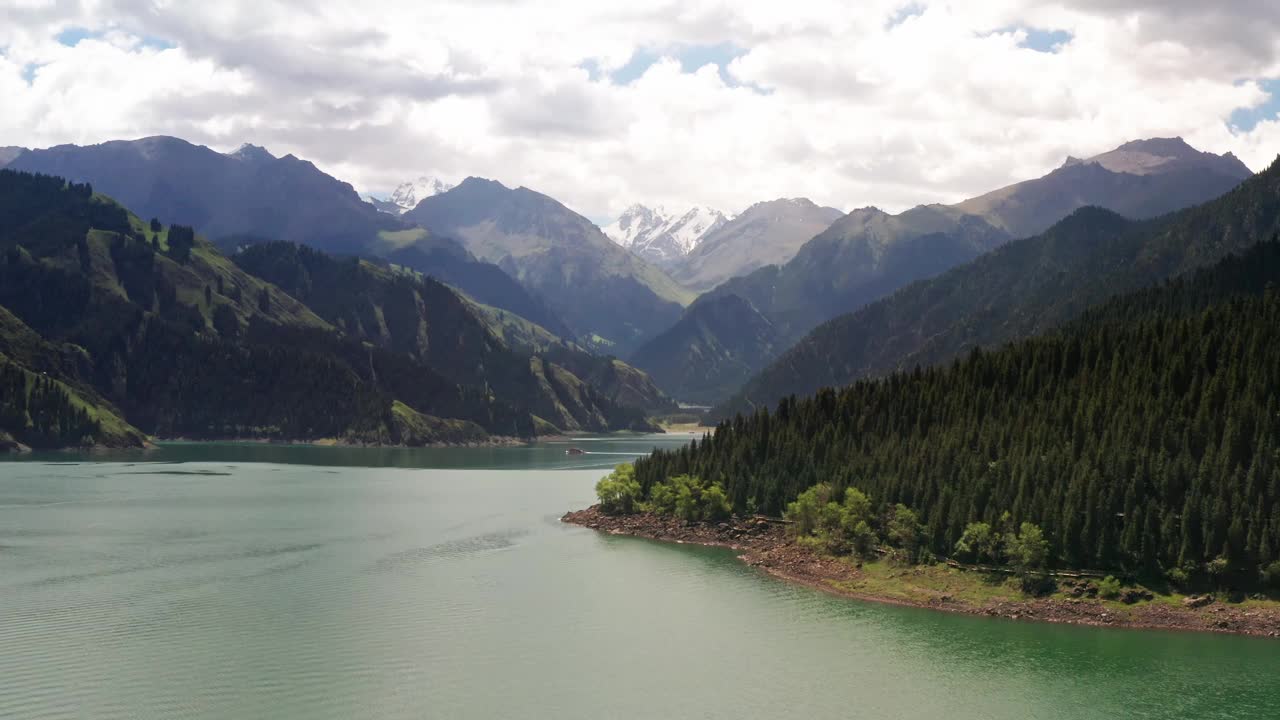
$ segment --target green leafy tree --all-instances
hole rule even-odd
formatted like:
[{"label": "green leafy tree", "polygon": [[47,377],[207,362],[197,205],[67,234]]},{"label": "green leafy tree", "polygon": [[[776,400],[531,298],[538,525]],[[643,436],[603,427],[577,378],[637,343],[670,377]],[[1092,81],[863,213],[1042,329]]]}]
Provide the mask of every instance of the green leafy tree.
[{"label": "green leafy tree", "polygon": [[823,484],[818,484],[802,492],[787,508],[783,515],[785,519],[792,523],[791,530],[794,534],[803,536],[813,534],[819,527],[822,511],[826,504],[831,491],[829,485]]},{"label": "green leafy tree", "polygon": [[722,483],[708,483],[700,477],[682,473],[651,486],[648,500],[643,506],[647,509],[660,514],[673,515],[687,522],[708,521],[718,522],[728,518],[732,512],[732,504]]},{"label": "green leafy tree", "polygon": [[847,488],[842,506],[839,529],[851,552],[862,557],[871,556],[880,540],[873,527],[874,515],[871,500],[867,495],[857,488]]},{"label": "green leafy tree", "polygon": [[702,493],[703,507],[703,514],[706,520],[717,522],[728,519],[732,511],[732,507],[728,497],[722,485],[715,482]]},{"label": "green leafy tree", "polygon": [[1006,550],[1010,563],[1021,573],[1027,573],[1043,569],[1048,558],[1049,546],[1040,527],[1032,523],[1022,522],[1019,533],[1006,541]]},{"label": "green leafy tree", "polygon": [[675,489],[671,483],[667,482],[663,482],[653,486],[650,491],[650,499],[647,505],[648,509],[657,513],[670,515],[675,513],[676,503],[676,494]]},{"label": "green leafy tree", "polygon": [[1098,592],[1099,596],[1105,599],[1115,599],[1119,597],[1121,592],[1121,583],[1113,576],[1107,576],[1098,583]]},{"label": "green leafy tree", "polygon": [[994,561],[997,555],[999,536],[994,532],[989,524],[984,522],[974,522],[967,525],[960,539],[956,542],[955,550],[958,555],[975,562]]},{"label": "green leafy tree", "polygon": [[1261,576],[1264,583],[1271,588],[1280,589],[1280,561],[1275,561],[1264,567],[1261,573]]},{"label": "green leafy tree", "polygon": [[886,533],[890,542],[906,551],[910,557],[914,558],[919,545],[923,528],[915,511],[902,504],[896,504],[887,524]]},{"label": "green leafy tree", "polygon": [[1231,563],[1226,557],[1218,556],[1206,563],[1206,570],[1212,579],[1221,587],[1226,583],[1231,569]]},{"label": "green leafy tree", "polygon": [[879,543],[879,537],[869,523],[865,520],[859,520],[849,532],[849,541],[852,552],[861,557],[871,557]]},{"label": "green leafy tree", "polygon": [[675,495],[675,516],[687,522],[695,522],[702,518],[702,511],[700,494],[700,489],[695,481],[689,475],[681,475],[672,479]]},{"label": "green leafy tree", "polygon": [[599,481],[596,486],[596,492],[602,511],[608,514],[630,514],[635,512],[638,500],[641,496],[641,487],[635,478],[634,467],[628,463],[616,467],[612,473]]}]

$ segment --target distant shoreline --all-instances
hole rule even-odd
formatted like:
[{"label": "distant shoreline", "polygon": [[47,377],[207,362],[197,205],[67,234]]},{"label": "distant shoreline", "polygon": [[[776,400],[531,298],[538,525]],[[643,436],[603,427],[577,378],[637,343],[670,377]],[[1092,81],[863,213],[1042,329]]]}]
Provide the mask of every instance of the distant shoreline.
[{"label": "distant shoreline", "polygon": [[186,437],[154,438],[153,443],[228,443],[266,445],[314,447],[390,448],[410,449],[423,448],[469,448],[514,446],[530,444],[542,438],[526,439],[507,436],[492,436],[486,440],[461,443],[437,442],[418,445],[368,443],[351,441],[335,438],[291,439],[221,437],[217,438],[190,438]]},{"label": "distant shoreline", "polygon": [[[526,446],[540,442],[569,443],[581,435],[556,434],[526,438],[510,436],[491,436],[484,441],[461,442],[435,442],[416,445],[355,442],[336,438],[282,439],[255,437],[150,437],[146,446],[115,446],[98,444],[90,446],[71,446],[56,448],[34,448],[18,443],[0,445],[0,456],[15,456],[49,452],[82,452],[91,453],[138,450],[147,451],[159,449],[162,444],[176,444],[223,443],[278,446],[413,449],[481,448]],[[647,434],[664,435],[680,435],[672,432],[642,433],[627,430],[608,433],[587,433],[593,436],[608,438],[639,437]]]},{"label": "distant shoreline", "polygon": [[662,430],[667,434],[677,435],[686,434],[699,438],[705,434],[714,434],[715,427],[703,425],[700,423],[674,423],[670,424],[661,424]]},{"label": "distant shoreline", "polygon": [[[1280,604],[1272,601],[1251,601],[1239,604],[1212,601],[1194,608],[1169,595],[1129,605],[1087,597],[997,598],[980,603],[960,596],[962,587],[974,584],[976,574],[941,566],[929,568],[903,568],[899,571],[878,572],[873,583],[871,569],[883,570],[880,562],[864,567],[849,560],[820,555],[789,540],[783,525],[756,518],[739,519],[719,524],[700,523],[688,524],[670,517],[646,514],[610,516],[593,507],[564,514],[561,521],[607,533],[681,544],[692,544],[733,549],[743,562],[777,578],[849,599],[972,615],[1063,624],[1224,633],[1263,637],[1280,638]],[[955,584],[955,592],[925,586],[940,579]]]}]

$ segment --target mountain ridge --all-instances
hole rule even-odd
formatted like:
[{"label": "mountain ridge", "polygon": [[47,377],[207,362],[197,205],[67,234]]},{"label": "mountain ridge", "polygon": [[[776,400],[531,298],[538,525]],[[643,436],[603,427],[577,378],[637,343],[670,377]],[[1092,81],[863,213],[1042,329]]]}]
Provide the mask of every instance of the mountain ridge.
[{"label": "mountain ridge", "polygon": [[[451,288],[432,280],[354,258],[341,259],[292,243],[252,244],[243,251],[271,261],[249,273],[189,227],[144,221],[84,184],[69,184],[59,178],[0,169],[0,305],[15,321],[0,323],[0,353],[6,356],[5,382],[30,385],[31,372],[49,373],[65,390],[40,383],[38,400],[48,420],[29,427],[0,412],[6,434],[49,442],[47,427],[64,428],[57,442],[74,446],[107,429],[93,420],[115,413],[146,432],[167,437],[317,439],[379,444],[482,443],[492,435],[527,437],[550,431],[651,429],[643,408],[624,406],[562,365],[514,350],[493,334],[492,324]],[[666,401],[635,371],[600,380],[626,402]],[[320,314],[270,280],[284,282],[315,305]],[[107,433],[94,440],[112,443],[131,436]],[[25,326],[52,345],[35,342]]]},{"label": "mountain ridge", "polygon": [[741,391],[714,411],[720,416],[751,408],[769,406],[785,395],[811,393],[824,386],[841,386],[854,380],[912,366],[943,362],[977,346],[986,346],[1035,334],[1067,321],[1116,293],[1135,290],[1208,264],[1280,232],[1280,161],[1218,198],[1155,219],[1130,220],[1106,209],[1083,207],[1039,235],[1012,242],[972,262],[911,285],[875,303],[825,322],[748,382]]},{"label": "mountain ridge", "polygon": [[731,219],[718,210],[697,205],[684,211],[670,213],[662,206],[651,208],[637,203],[628,208],[612,223],[602,228],[606,235],[619,245],[665,269],[675,267],[709,234],[720,228]]},{"label": "mountain ridge", "polygon": [[641,339],[673,323],[683,306],[692,300],[691,294],[660,270],[615,244],[592,222],[546,195],[524,187],[510,188],[495,180],[470,177],[447,192],[424,199],[403,217],[437,235],[455,239],[482,260],[494,262],[546,301],[582,342],[624,357]]},{"label": "mountain ridge", "polygon": [[[876,208],[860,208],[845,215],[801,247],[786,265],[765,267],[718,285],[709,294],[740,294],[776,326],[776,339],[769,343],[780,350],[792,346],[823,322],[871,303],[911,283],[932,277],[987,253],[1017,237],[1009,230],[1046,226],[1093,202],[1142,218],[1207,201],[1238,185],[1249,170],[1233,158],[1198,152],[1178,139],[1133,141],[1085,161],[1067,163],[1044,176],[1010,185],[953,205],[921,205],[893,215]],[[1121,157],[1131,165],[1143,149],[1177,155],[1171,160],[1146,152],[1146,175],[1112,172],[1093,160]],[[665,352],[692,358],[702,352],[661,334],[649,342],[664,346]],[[644,366],[670,391],[691,385],[685,379],[665,377],[663,368]],[[1226,167],[1231,175],[1205,171],[1205,167]],[[731,346],[735,341],[722,338],[718,345]],[[645,359],[657,353],[636,351]],[[695,304],[686,313],[701,312]],[[764,370],[763,364],[750,374]]]},{"label": "mountain ridge", "polygon": [[11,169],[45,173],[89,183],[145,217],[157,217],[190,226],[227,248],[264,241],[282,240],[302,243],[336,255],[389,255],[415,244],[423,251],[411,254],[415,269],[438,276],[484,302],[518,313],[530,313],[530,320],[559,332],[565,327],[537,296],[492,264],[479,265],[479,260],[461,248],[446,248],[450,241],[430,237],[395,214],[388,214],[360,198],[351,185],[324,173],[309,162],[290,155],[276,157],[265,148],[247,143],[226,154],[170,136],[154,136],[137,140],[119,140],[88,146],[64,145],[21,153]]},{"label": "mountain ridge", "polygon": [[828,227],[844,213],[836,209],[820,206],[805,198],[784,198],[775,200],[757,202],[716,229],[707,233],[673,271],[673,278],[694,289],[707,290],[731,278],[745,274],[767,265],[784,263],[791,259],[804,243]]},{"label": "mountain ridge", "polygon": [[395,188],[388,199],[389,203],[397,209],[397,214],[402,214],[414,208],[422,199],[445,192],[453,188],[453,184],[445,182],[438,178],[424,175],[412,180],[402,183]]},{"label": "mountain ridge", "polygon": [[24,152],[7,165],[11,169],[42,173],[91,184],[145,217],[162,217],[195,228],[197,232],[215,238],[247,234],[306,243],[330,252],[359,252],[382,231],[403,229],[404,224],[362,200],[351,185],[321,172],[310,162],[288,154],[277,158],[261,147],[245,144],[235,152],[226,154],[170,136],[152,136],[135,140],[117,140],[86,146],[68,144]]}]

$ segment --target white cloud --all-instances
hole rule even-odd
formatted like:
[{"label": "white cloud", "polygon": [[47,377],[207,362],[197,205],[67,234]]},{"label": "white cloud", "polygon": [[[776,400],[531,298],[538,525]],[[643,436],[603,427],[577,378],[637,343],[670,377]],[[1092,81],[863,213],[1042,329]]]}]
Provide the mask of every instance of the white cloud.
[{"label": "white cloud", "polygon": [[[10,2],[0,13],[0,143],[37,146],[169,133],[228,150],[246,141],[297,154],[364,190],[383,191],[423,172],[451,179],[478,174],[544,191],[595,218],[610,217],[634,201],[679,206],[699,203],[736,211],[759,199],[799,195],[842,208],[874,204],[890,209],[967,196],[1050,170],[1068,154],[1091,155],[1138,136],[1181,135],[1202,149],[1235,152],[1257,170],[1280,152],[1279,104],[1257,81],[1280,76],[1280,9],[1260,0],[1209,5],[1188,0],[914,2],[883,0],[853,4],[836,0],[637,0],[627,3],[439,0],[429,3],[228,0],[201,4],[132,0],[84,0],[79,3]],[[729,65],[696,67],[697,47],[735,47]],[[1266,106],[1266,118],[1246,132],[1228,125],[1234,110]],[[639,57],[658,59],[634,79],[616,82],[611,75]],[[1034,50],[1031,33],[1061,31],[1067,40],[1049,52]],[[81,40],[71,48],[57,41],[59,34],[72,29]]]}]

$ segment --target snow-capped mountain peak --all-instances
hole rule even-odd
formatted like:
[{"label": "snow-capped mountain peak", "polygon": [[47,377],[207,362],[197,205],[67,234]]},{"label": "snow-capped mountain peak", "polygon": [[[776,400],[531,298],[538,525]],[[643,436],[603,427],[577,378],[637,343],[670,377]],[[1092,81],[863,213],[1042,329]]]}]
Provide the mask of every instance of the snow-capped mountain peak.
[{"label": "snow-capped mountain peak", "polygon": [[612,223],[602,228],[608,237],[621,246],[630,248],[639,240],[650,236],[659,231],[669,220],[665,211],[661,206],[653,208],[638,204],[634,204],[629,207]]},{"label": "snow-capped mountain peak", "polygon": [[637,255],[661,265],[675,262],[690,252],[704,236],[728,222],[726,216],[717,210],[703,207],[694,207],[682,212],[672,213],[661,206],[651,207],[638,204],[629,207],[612,223],[603,228],[604,233],[618,244],[629,249]]},{"label": "snow-capped mountain peak", "polygon": [[414,180],[401,184],[391,193],[390,202],[399,208],[398,212],[402,213],[412,209],[425,198],[445,192],[452,189],[453,185],[434,177],[422,176]]},{"label": "snow-capped mountain peak", "polygon": [[729,219],[725,214],[713,209],[699,206],[692,208],[672,223],[668,229],[678,246],[682,248],[683,254],[688,254],[697,244],[706,235],[726,223]]}]

